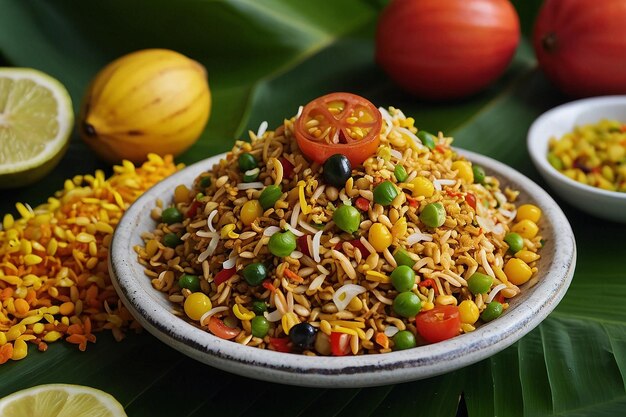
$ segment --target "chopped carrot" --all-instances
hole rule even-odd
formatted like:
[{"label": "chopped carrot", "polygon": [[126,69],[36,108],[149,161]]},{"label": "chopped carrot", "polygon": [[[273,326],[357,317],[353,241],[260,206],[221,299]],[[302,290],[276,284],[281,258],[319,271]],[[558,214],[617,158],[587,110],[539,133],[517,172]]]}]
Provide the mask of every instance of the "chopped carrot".
[{"label": "chopped carrot", "polygon": [[375,338],[376,343],[380,345],[382,348],[387,349],[389,348],[389,339],[388,337],[385,333],[381,332],[377,332]]},{"label": "chopped carrot", "polygon": [[294,272],[287,268],[283,272],[285,276],[293,281],[300,283],[304,282],[304,279]]},{"label": "chopped carrot", "polygon": [[7,343],[1,346],[0,347],[0,364],[4,364],[5,363],[12,357],[13,353],[13,344],[9,343]]}]

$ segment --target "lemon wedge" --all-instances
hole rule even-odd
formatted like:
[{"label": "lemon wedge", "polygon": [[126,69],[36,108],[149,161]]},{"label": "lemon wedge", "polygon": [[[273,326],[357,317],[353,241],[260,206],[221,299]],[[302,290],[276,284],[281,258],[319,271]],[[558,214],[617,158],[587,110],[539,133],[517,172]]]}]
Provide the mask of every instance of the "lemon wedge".
[{"label": "lemon wedge", "polygon": [[51,417],[126,417],[123,407],[113,396],[100,390],[85,386],[64,384],[49,384],[37,386],[19,391],[0,399],[0,416],[7,417],[24,417],[28,416]]},{"label": "lemon wedge", "polygon": [[63,85],[53,78],[37,70],[26,68],[0,68],[0,188],[17,187],[35,182],[47,174],[57,165],[67,148],[74,121],[71,98]]}]

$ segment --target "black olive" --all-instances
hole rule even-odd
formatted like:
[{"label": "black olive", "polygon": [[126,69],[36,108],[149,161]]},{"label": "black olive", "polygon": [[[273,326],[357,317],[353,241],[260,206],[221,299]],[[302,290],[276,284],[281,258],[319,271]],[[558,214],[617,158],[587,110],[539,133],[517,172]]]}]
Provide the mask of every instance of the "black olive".
[{"label": "black olive", "polygon": [[338,188],[343,188],[346,181],[350,178],[352,169],[350,162],[346,156],[341,154],[334,154],[325,161],[323,167],[323,173],[324,181],[328,184]]},{"label": "black olive", "polygon": [[309,349],[313,347],[315,342],[316,335],[317,329],[308,323],[304,322],[295,325],[290,329],[289,334],[291,340],[293,344],[301,348],[305,349]]}]

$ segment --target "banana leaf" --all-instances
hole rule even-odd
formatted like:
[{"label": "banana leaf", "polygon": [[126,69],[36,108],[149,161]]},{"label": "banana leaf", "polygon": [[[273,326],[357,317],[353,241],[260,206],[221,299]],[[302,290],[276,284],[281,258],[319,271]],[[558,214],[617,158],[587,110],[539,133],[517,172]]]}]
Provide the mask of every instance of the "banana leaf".
[{"label": "banana leaf", "polygon": [[[523,37],[509,70],[484,92],[463,100],[437,104],[418,101],[395,86],[375,64],[373,42],[376,20],[386,1],[364,0],[235,0],[129,1],[85,2],[62,0],[51,2],[0,0],[0,64],[38,68],[61,80],[70,91],[76,110],[89,80],[110,60],[134,50],[158,46],[177,50],[205,64],[214,98],[211,120],[199,141],[178,160],[190,163],[229,149],[237,138],[244,138],[264,120],[275,126],[309,100],[330,91],[342,90],[364,95],[378,105],[398,107],[415,119],[418,127],[455,136],[455,145],[482,153],[511,165],[547,189],[525,152],[525,138],[531,122],[544,111],[568,100],[547,81],[537,66],[529,37],[541,0],[514,0],[521,20]],[[45,354],[32,349],[25,359],[0,366],[0,397],[30,386],[53,382],[82,384],[100,388],[117,397],[130,416],[276,415],[325,416],[543,416],[626,415],[626,273],[621,263],[626,251],[623,241],[626,226],[594,218],[557,199],[573,227],[578,247],[578,264],[571,287],[560,305],[542,324],[512,346],[490,358],[456,371],[422,381],[364,389],[333,389],[292,387],[239,377],[195,362],[146,333],[130,334],[120,343],[106,333],[98,333],[98,342],[83,353],[63,342],[51,344]],[[12,212],[17,201],[39,204],[63,185],[63,179],[102,168],[109,171],[74,134],[68,153],[50,176],[29,187],[1,192],[0,214]]]}]

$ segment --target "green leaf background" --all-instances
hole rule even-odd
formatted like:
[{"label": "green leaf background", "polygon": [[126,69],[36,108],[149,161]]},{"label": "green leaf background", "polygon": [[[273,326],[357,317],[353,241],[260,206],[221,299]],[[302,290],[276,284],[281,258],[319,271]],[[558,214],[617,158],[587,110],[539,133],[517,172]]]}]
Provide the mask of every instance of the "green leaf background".
[{"label": "green leaf background", "polygon": [[[0,65],[33,67],[53,75],[68,87],[77,109],[87,84],[100,68],[123,53],[150,47],[174,48],[206,65],[214,100],[211,120],[199,141],[178,160],[188,164],[229,149],[236,138],[244,138],[265,119],[273,126],[297,111],[298,106],[326,92],[342,90],[364,95],[378,105],[398,107],[415,118],[417,127],[456,136],[455,146],[477,151],[509,164],[551,191],[540,178],[524,148],[527,130],[534,119],[549,108],[567,101],[538,70],[529,37],[541,0],[513,0],[521,19],[523,38],[508,71],[486,91],[461,101],[436,104],[418,101],[399,90],[374,63],[373,37],[377,18],[385,0],[173,0],[86,2],[59,0],[53,2],[0,0]],[[83,353],[64,343],[55,343],[43,354],[32,349],[26,359],[0,366],[0,396],[41,383],[60,382],[90,385],[112,393],[125,407],[129,416],[279,415],[300,416],[583,416],[626,415],[626,273],[623,266],[625,225],[595,219],[556,198],[573,226],[578,246],[578,264],[571,287],[560,305],[541,325],[505,351],[471,366],[428,380],[366,389],[332,389],[291,387],[239,377],[202,365],[167,347],[147,333],[131,334],[119,344],[108,334],[98,334],[98,342]],[[104,168],[75,134],[68,153],[50,176],[29,187],[1,192],[0,213],[13,212],[16,201],[38,204],[62,186],[64,178]]]}]

